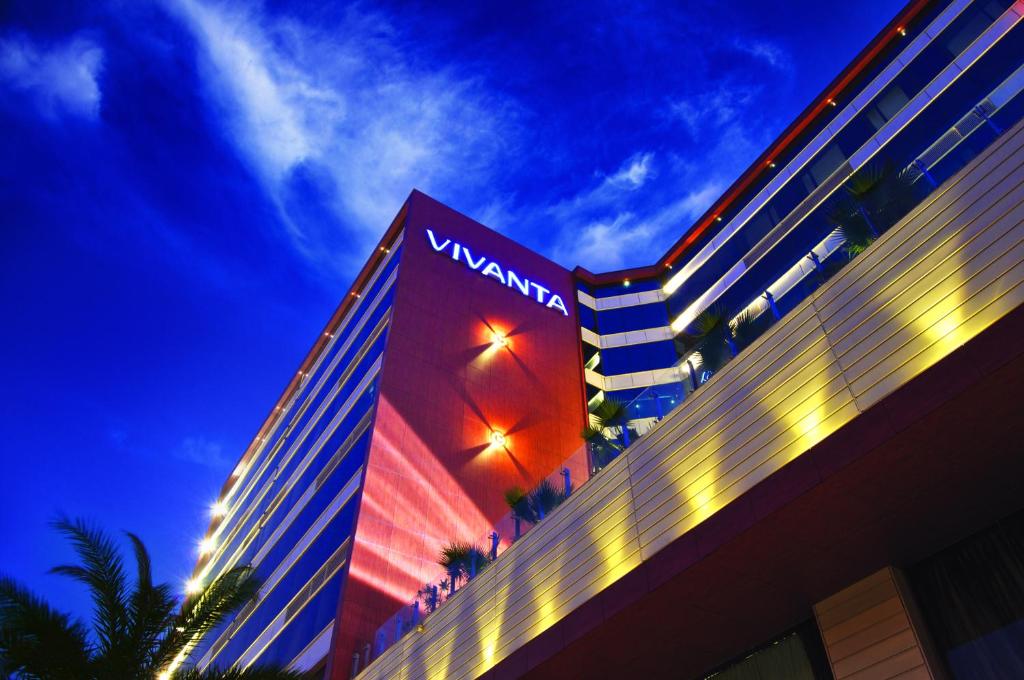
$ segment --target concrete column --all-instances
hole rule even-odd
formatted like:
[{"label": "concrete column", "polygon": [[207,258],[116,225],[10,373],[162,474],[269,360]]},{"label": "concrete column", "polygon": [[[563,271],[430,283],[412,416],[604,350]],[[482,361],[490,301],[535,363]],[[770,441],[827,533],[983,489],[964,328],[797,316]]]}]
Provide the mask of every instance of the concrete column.
[{"label": "concrete column", "polygon": [[910,591],[901,574],[891,567],[886,567],[815,605],[814,614],[836,680],[884,680],[898,677],[902,680],[924,679],[947,680],[942,664],[934,653],[927,632],[913,603]]}]

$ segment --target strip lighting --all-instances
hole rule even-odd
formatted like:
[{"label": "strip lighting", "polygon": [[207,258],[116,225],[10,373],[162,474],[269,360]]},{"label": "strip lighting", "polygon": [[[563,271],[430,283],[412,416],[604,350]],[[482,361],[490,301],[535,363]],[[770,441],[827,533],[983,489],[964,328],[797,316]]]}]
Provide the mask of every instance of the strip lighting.
[{"label": "strip lighting", "polygon": [[[958,63],[960,57],[954,60],[945,68],[902,109],[846,161],[850,168],[848,176],[865,166],[882,148],[922,113],[936,99],[940,96],[1022,19],[1011,7],[960,55],[974,52],[970,64],[962,65]],[[719,298],[751,267],[761,261],[769,249],[748,265],[742,260],[735,265],[672,322],[671,328],[678,333]],[[804,215],[794,222],[784,234],[773,235],[777,243],[787,236],[830,197],[830,193],[805,210]],[[943,83],[942,87],[932,94],[928,89],[935,83]],[[916,102],[920,108],[911,115],[906,114]],[[769,234],[752,248],[750,252],[757,251]],[[988,43],[981,51],[974,48],[987,39]]]},{"label": "strip lighting", "polygon": [[[904,64],[903,68],[891,73],[884,71],[851,103],[843,109],[832,124],[846,116],[841,128],[831,131],[827,126],[797,158],[790,162],[785,169],[748,204],[748,208],[735,217],[702,249],[665,283],[663,289],[666,294],[672,294],[712,257],[719,249],[746,225],[769,200],[773,197],[826,146],[828,142],[841,132],[858,111],[871,101],[904,70],[909,63],[933,40],[932,36],[944,30],[969,4],[968,0],[953,4],[901,53],[899,62]],[[829,99],[828,103],[834,106],[836,101]],[[756,201],[758,207],[749,209]],[[721,216],[716,216],[715,221],[721,221]],[[869,93],[866,100],[860,101]]]}]

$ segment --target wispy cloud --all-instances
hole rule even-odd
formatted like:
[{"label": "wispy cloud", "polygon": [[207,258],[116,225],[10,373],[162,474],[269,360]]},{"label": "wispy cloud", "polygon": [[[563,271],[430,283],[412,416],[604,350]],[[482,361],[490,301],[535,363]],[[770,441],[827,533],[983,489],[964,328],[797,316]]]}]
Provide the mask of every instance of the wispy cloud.
[{"label": "wispy cloud", "polygon": [[67,41],[50,45],[43,45],[22,34],[14,34],[0,39],[0,81],[9,88],[27,94],[38,112],[45,118],[54,119],[67,115],[93,120],[97,119],[100,111],[101,95],[98,79],[104,56],[102,48],[86,37],[74,37]]},{"label": "wispy cloud", "polygon": [[259,11],[248,4],[214,4],[197,0],[167,0],[193,32],[200,50],[200,63],[208,98],[223,116],[230,139],[265,187],[280,212],[290,242],[300,254],[319,267],[332,271],[347,271],[362,258],[414,186],[426,191],[452,183],[465,187],[485,186],[502,154],[515,144],[516,116],[515,107],[471,77],[446,69],[419,70],[402,56],[408,54],[399,32],[386,17],[352,8],[330,29]]},{"label": "wispy cloud", "polygon": [[590,221],[573,230],[559,246],[558,258],[562,260],[572,259],[594,271],[607,271],[652,261],[657,256],[655,252],[667,238],[678,235],[709,206],[721,191],[722,186],[717,180],[712,180],[664,204],[653,200],[648,210],[643,212],[623,211]]},{"label": "wispy cloud", "polygon": [[787,69],[791,67],[791,60],[787,51],[780,46],[768,40],[753,38],[735,38],[732,43],[732,47],[738,51],[745,53],[759,60],[776,69]]},{"label": "wispy cloud", "polygon": [[630,158],[616,173],[606,179],[606,185],[626,188],[632,190],[643,186],[652,174],[653,153],[639,153]]},{"label": "wispy cloud", "polygon": [[627,158],[617,170],[609,175],[594,172],[597,180],[593,186],[582,190],[573,196],[541,210],[559,223],[575,221],[592,216],[595,211],[602,211],[610,206],[621,205],[624,199],[641,188],[657,175],[655,167],[655,155],[650,152],[638,152]]},{"label": "wispy cloud", "polygon": [[212,468],[223,469],[230,468],[234,463],[226,455],[222,444],[202,436],[190,436],[183,439],[173,454],[182,461]]},{"label": "wispy cloud", "polygon": [[558,237],[553,254],[555,259],[569,266],[579,264],[593,271],[605,271],[648,264],[654,261],[704,213],[736,176],[768,144],[770,131],[762,125],[763,119],[751,110],[759,88],[755,86],[731,88],[723,84],[689,98],[668,103],[667,117],[683,127],[703,148],[700,157],[688,158],[666,152],[657,164],[655,154],[648,152],[633,154],[615,174],[604,178],[595,186],[544,210],[544,214],[558,225]]},{"label": "wispy cloud", "polygon": [[741,84],[725,81],[710,89],[670,102],[668,106],[668,114],[682,123],[692,138],[698,141],[706,139],[710,135],[714,135],[719,129],[736,123],[739,116],[748,112],[750,107],[764,91],[761,85]]}]

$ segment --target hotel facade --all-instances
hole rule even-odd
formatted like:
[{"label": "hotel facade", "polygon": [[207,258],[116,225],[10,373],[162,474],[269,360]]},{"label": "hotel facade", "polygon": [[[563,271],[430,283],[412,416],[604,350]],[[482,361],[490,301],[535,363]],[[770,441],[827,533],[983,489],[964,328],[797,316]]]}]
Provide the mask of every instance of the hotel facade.
[{"label": "hotel facade", "polygon": [[1024,422],[1020,415],[1024,371],[1024,0],[913,1],[896,17],[694,225],[680,225],[680,240],[648,267],[608,273],[568,270],[417,191],[412,192],[223,487],[193,580],[202,585],[233,566],[251,565],[263,583],[257,599],[191,650],[199,668],[279,664],[327,678],[704,677],[739,678],[1024,678]]}]

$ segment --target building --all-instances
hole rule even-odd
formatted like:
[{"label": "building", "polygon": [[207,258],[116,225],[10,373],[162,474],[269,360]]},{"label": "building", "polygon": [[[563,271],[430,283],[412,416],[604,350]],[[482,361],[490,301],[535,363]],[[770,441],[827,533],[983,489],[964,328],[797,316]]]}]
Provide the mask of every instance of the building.
[{"label": "building", "polygon": [[[608,273],[570,272],[414,191],[223,488],[194,578],[204,583],[232,565],[253,564],[264,582],[259,599],[194,650],[200,666],[278,662],[333,677],[607,677],[621,674],[680,677],[1024,677],[1024,592],[1019,400],[1024,394],[1024,165],[1024,0],[913,1],[907,6],[659,261],[646,268]],[[540,485],[572,494],[534,524],[511,516],[504,492]],[[439,548],[453,541],[470,542],[497,559],[454,579],[437,564]],[[605,417],[582,445],[588,409]]]}]

